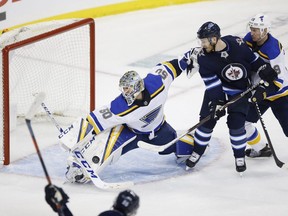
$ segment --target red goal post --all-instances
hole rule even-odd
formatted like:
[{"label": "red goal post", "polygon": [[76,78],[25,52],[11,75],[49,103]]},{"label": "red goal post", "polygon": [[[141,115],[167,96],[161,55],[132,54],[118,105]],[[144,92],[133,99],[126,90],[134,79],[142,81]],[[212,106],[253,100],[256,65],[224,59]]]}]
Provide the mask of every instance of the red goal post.
[{"label": "red goal post", "polygon": [[[92,18],[85,19],[75,19],[52,21],[41,23],[23,27],[6,32],[0,38],[1,58],[2,74],[1,78],[2,86],[0,93],[2,97],[0,115],[0,160],[5,165],[10,164],[10,134],[15,126],[13,122],[17,118],[16,124],[23,119],[34,99],[33,93],[43,92],[47,95],[45,101],[49,108],[55,119],[66,124],[70,123],[77,117],[87,113],[95,108],[95,24]],[[36,114],[37,119],[45,120],[45,112],[39,108],[39,113]]]}]

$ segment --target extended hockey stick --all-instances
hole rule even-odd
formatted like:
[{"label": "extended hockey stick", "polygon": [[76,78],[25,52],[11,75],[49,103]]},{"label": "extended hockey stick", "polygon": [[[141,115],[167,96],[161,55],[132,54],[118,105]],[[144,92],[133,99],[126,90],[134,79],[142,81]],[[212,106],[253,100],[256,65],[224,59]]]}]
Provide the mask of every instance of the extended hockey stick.
[{"label": "extended hockey stick", "polygon": [[[98,188],[106,190],[111,189],[117,189],[126,188],[130,187],[134,185],[134,182],[128,181],[129,182],[110,183],[103,181],[99,176],[93,169],[89,164],[88,162],[82,154],[81,149],[77,148],[76,148],[71,151],[72,153],[77,159],[84,169],[86,173],[90,178],[94,185]],[[61,134],[65,132],[64,131],[53,116],[51,112],[50,112],[48,108],[42,100],[41,105],[52,122],[54,124]]]},{"label": "extended hockey stick", "polygon": [[268,132],[263,120],[260,109],[259,110],[259,106],[257,102],[258,101],[253,101],[255,105],[256,111],[258,116],[263,130],[267,141],[269,146],[270,146],[273,158],[274,158],[276,165],[280,168],[284,168],[285,166],[286,170],[288,168],[286,164],[280,160],[278,158],[275,151],[273,146]]},{"label": "extended hockey stick", "polygon": [[[45,96],[45,94],[44,93],[40,93],[36,95],[34,100],[30,108],[25,117],[25,121],[32,139],[34,145],[38,156],[45,174],[45,176],[48,182],[48,185],[52,185],[51,179],[46,168],[45,164],[40,151],[38,145],[37,141],[35,137],[34,132],[32,128],[31,120],[34,116],[37,110],[40,106],[40,103],[44,100]],[[70,212],[70,211],[66,205],[59,202],[55,204],[57,209],[58,215],[60,216],[64,216],[69,214],[66,214]]]},{"label": "extended hockey stick", "polygon": [[25,121],[32,139],[34,145],[38,156],[45,174],[48,184],[51,184],[51,180],[46,168],[45,164],[44,162],[35,137],[33,129],[32,130],[31,120],[34,116],[37,110],[40,106],[40,103],[44,100],[45,96],[44,94],[40,93],[41,94],[37,94],[32,105],[31,106],[25,117]]},{"label": "extended hockey stick", "polygon": [[[211,116],[210,114],[203,119],[197,123],[197,124],[190,128],[182,134],[177,137],[173,140],[166,144],[160,145],[155,145],[151,144],[141,141],[138,142],[138,146],[141,148],[148,150],[157,152],[161,152],[171,146],[186,135],[190,133],[203,124],[210,120]],[[230,105],[234,103],[245,96],[249,93],[257,88],[263,81],[260,81],[260,82],[252,86],[245,91],[238,95],[233,98],[225,104],[218,109],[220,111],[224,110],[226,108]]]}]

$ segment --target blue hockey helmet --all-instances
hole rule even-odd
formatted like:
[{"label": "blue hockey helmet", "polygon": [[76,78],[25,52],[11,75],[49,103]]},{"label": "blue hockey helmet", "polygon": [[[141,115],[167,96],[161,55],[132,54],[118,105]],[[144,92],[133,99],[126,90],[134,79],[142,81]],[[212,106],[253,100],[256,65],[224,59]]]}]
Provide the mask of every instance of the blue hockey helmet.
[{"label": "blue hockey helmet", "polygon": [[199,39],[215,37],[218,39],[221,37],[220,30],[219,26],[216,23],[209,21],[207,22],[206,22],[201,26],[197,32],[197,36]]},{"label": "blue hockey helmet", "polygon": [[113,209],[117,210],[123,213],[127,216],[137,215],[136,214],[139,207],[139,196],[136,194],[131,190],[126,190],[121,192],[120,192],[115,201],[113,205]]}]

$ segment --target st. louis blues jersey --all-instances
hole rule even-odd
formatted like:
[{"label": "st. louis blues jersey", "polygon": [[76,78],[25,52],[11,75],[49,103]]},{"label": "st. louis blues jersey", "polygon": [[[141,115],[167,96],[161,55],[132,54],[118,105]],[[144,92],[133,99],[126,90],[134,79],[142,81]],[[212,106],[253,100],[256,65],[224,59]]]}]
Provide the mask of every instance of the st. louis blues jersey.
[{"label": "st. louis blues jersey", "polygon": [[209,93],[211,99],[224,99],[223,91],[228,95],[234,95],[245,91],[250,84],[250,79],[252,71],[257,71],[263,62],[264,61],[259,62],[257,57],[249,48],[241,38],[233,36],[228,35],[221,38],[221,40],[227,45],[224,49],[220,51],[216,51],[208,53],[203,49],[199,52],[198,56],[199,72],[205,84],[206,89]]},{"label": "st. louis blues jersey", "polygon": [[182,71],[179,66],[177,59],[157,65],[153,71],[144,78],[145,93],[148,100],[141,105],[137,104],[135,100],[129,107],[125,99],[121,94],[108,105],[95,110],[90,113],[88,117],[89,122],[93,125],[94,129],[97,134],[104,130],[111,128],[118,125],[125,124],[136,133],[147,134],[153,133],[159,129],[165,120],[164,117],[164,105],[167,99],[168,94],[168,90],[172,82]]},{"label": "st. louis blues jersey", "polygon": [[287,69],[285,65],[285,53],[283,49],[282,44],[275,38],[270,34],[268,34],[268,39],[263,45],[259,46],[258,46],[256,42],[253,42],[250,31],[244,38],[245,41],[250,48],[262,58],[265,62],[270,63],[271,67],[278,73],[278,78],[275,82],[274,80],[275,85],[279,87],[279,91],[270,93],[272,92],[267,93],[267,99],[272,101],[280,97],[282,97],[288,95],[288,73]]}]

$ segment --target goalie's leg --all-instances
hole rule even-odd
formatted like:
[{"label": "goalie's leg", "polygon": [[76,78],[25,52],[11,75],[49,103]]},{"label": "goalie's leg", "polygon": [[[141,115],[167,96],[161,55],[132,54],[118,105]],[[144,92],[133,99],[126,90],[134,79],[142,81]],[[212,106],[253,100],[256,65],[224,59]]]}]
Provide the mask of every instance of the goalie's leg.
[{"label": "goalie's leg", "polygon": [[90,141],[95,136],[95,132],[92,125],[89,122],[82,118],[78,118],[74,123],[65,129],[63,129],[63,132],[58,136],[60,143],[60,144],[64,149],[68,150],[72,150],[76,147],[75,146],[79,147],[80,145],[84,145]]},{"label": "goalie's leg", "polygon": [[193,151],[194,145],[194,139],[192,135],[188,134],[182,138],[177,142],[176,143],[176,162],[179,163],[184,163],[191,155]]},{"label": "goalie's leg", "polygon": [[83,169],[81,165],[78,161],[74,156],[69,156],[67,159],[67,170],[65,174],[67,180],[72,183],[86,183],[90,181],[90,178],[84,173],[86,173]]}]

